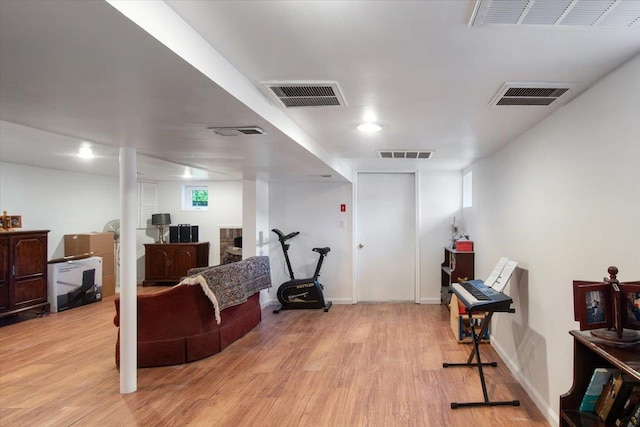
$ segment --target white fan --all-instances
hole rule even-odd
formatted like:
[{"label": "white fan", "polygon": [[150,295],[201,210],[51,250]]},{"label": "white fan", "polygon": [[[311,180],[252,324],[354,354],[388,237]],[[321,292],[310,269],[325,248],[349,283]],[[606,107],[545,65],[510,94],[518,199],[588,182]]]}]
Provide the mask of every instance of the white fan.
[{"label": "white fan", "polygon": [[120,255],[119,251],[120,247],[119,243],[120,231],[120,219],[110,220],[104,227],[103,230],[105,232],[112,232],[114,235],[114,239],[116,247],[115,252],[115,258],[118,267],[120,260]]},{"label": "white fan", "polygon": [[108,222],[104,227],[103,231],[106,232],[110,232],[114,233],[114,239],[117,243],[119,241],[120,233],[120,221],[119,219],[115,219]]}]

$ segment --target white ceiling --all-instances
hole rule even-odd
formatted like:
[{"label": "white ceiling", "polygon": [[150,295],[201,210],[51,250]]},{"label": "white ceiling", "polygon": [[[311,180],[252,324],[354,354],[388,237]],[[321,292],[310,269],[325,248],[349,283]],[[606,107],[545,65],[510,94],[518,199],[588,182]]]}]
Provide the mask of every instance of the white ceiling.
[{"label": "white ceiling", "polygon": [[[0,160],[4,161],[117,176],[118,146],[129,146],[138,149],[140,177],[152,180],[179,180],[185,165],[196,169],[196,178],[212,180],[262,179],[269,180],[316,180],[331,173],[330,181],[349,181],[350,168],[372,170],[394,169],[458,170],[497,150],[640,52],[640,26],[630,29],[536,26],[468,26],[475,1],[195,1],[139,2],[18,1],[2,0],[0,4]],[[348,106],[282,110],[259,89],[261,80],[305,80],[338,81]],[[503,84],[507,81],[572,83],[576,86],[559,104],[548,107],[493,107],[488,104]],[[430,160],[377,159],[377,149],[436,150]],[[222,137],[207,131],[209,126],[261,126],[268,135]],[[89,166],[71,155],[83,140],[91,143],[99,154]],[[372,135],[361,135],[355,128],[367,115],[374,115],[384,130]]]}]

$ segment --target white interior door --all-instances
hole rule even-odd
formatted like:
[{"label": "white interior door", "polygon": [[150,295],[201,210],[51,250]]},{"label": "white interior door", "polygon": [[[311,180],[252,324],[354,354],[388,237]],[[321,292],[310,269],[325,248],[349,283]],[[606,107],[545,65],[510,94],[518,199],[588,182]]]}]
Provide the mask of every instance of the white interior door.
[{"label": "white interior door", "polygon": [[415,231],[416,223],[415,190],[415,175],[411,173],[359,173],[357,184],[357,289],[359,302],[376,301],[414,301],[416,297],[415,290]]}]

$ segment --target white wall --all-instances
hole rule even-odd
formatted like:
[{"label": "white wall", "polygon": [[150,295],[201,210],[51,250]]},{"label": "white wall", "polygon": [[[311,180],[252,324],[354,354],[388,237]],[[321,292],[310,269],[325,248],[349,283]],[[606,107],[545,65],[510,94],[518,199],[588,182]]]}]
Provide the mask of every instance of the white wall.
[{"label": "white wall", "polygon": [[[420,296],[421,303],[440,304],[441,276],[441,265],[444,260],[444,247],[450,243],[450,225],[455,215],[457,222],[461,220],[460,216],[462,187],[462,175],[458,172],[428,172],[424,171],[419,174],[419,213],[420,235],[420,249],[421,263],[420,268],[421,290]],[[473,234],[469,238],[474,239]]]},{"label": "white wall", "polygon": [[[352,231],[351,214],[352,203],[351,184],[327,183],[296,183],[272,182],[269,186],[269,229],[277,228],[286,234],[297,231],[301,234],[288,241],[291,245],[289,254],[294,272],[296,278],[307,278],[313,275],[318,258],[318,253],[311,251],[313,247],[330,247],[331,251],[324,260],[319,281],[325,286],[324,293],[325,299],[337,303],[351,303],[352,289],[351,235]],[[289,279],[283,253],[275,233],[270,232],[268,238],[272,270],[273,287],[269,294],[273,301],[277,302],[276,291],[279,285]],[[340,212],[340,204],[347,204],[347,212]]]},{"label": "white wall", "polygon": [[160,212],[170,213],[173,225],[182,224],[199,225],[199,242],[210,242],[210,250],[209,265],[220,265],[219,232],[220,227],[242,227],[242,182],[238,181],[218,182],[197,182],[198,185],[209,185],[209,211],[182,211],[182,187],[187,182],[158,182],[159,200],[158,208]]},{"label": "white wall", "polygon": [[50,230],[48,237],[48,259],[64,257],[64,246],[63,237],[66,234],[85,233],[95,231],[102,232],[105,224],[109,221],[119,217],[119,184],[117,178],[71,172],[0,162],[0,210],[6,210],[11,215],[22,215],[23,230],[45,229]]},{"label": "white wall", "polygon": [[[328,183],[270,183],[269,190],[270,228],[277,228],[286,234],[295,231],[302,233],[291,240],[290,257],[296,278],[310,277],[314,271],[318,256],[311,248],[329,246],[331,250],[324,262],[320,281],[325,287],[325,298],[336,303],[351,303],[353,298],[352,269],[352,229],[352,185]],[[444,248],[450,240],[449,225],[454,215],[459,215],[461,206],[461,186],[462,178],[460,172],[419,172],[419,192],[420,252],[421,302],[440,304],[440,280]],[[274,233],[270,233],[269,244],[274,286],[270,294],[275,301],[275,291],[281,283],[288,280],[288,274],[280,245]],[[340,206],[343,202],[348,207],[345,213],[340,212]]]},{"label": "white wall", "polygon": [[476,243],[476,276],[485,277],[502,255],[519,261],[519,267],[505,292],[514,298],[516,313],[495,315],[491,342],[546,413],[552,424],[557,424],[559,395],[569,390],[572,384],[572,339],[567,331],[580,327],[573,319],[572,281],[577,279],[598,281],[607,275],[607,266],[618,266],[620,281],[640,280],[640,266],[637,243],[640,239],[640,166],[640,55],[608,76],[582,95],[490,157],[473,165],[473,207],[464,210],[464,219]]},{"label": "white wall", "polygon": [[[9,214],[22,215],[23,229],[51,229],[48,238],[48,259],[64,257],[64,245],[63,238],[64,234],[86,233],[96,231],[101,232],[106,222],[119,218],[119,178],[71,172],[0,162],[0,211],[7,210]],[[158,211],[171,213],[173,224],[186,223],[199,225],[199,240],[211,242],[210,265],[219,264],[219,226],[242,226],[242,182],[208,182],[210,194],[210,209],[206,212],[182,212],[181,207],[181,192],[182,182],[158,182]],[[158,229],[138,229],[136,238],[137,276],[140,283],[144,278],[144,244],[156,242]]]}]

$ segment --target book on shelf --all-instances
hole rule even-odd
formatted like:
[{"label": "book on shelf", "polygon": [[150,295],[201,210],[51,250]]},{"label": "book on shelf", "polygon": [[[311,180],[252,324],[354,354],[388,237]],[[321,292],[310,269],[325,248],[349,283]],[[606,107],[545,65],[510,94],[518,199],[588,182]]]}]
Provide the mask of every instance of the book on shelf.
[{"label": "book on shelf", "polygon": [[612,375],[609,381],[604,385],[603,390],[596,404],[595,411],[603,422],[607,423],[613,423],[622,410],[634,387],[640,385],[640,383],[634,381],[633,377],[626,374],[618,373]]},{"label": "book on shelf", "polygon": [[[634,421],[636,426],[638,425],[638,413],[640,410],[640,385],[633,386],[633,388],[625,403],[617,417],[615,425],[619,427],[625,427],[634,426]],[[635,422],[634,419],[634,414],[635,416]]]},{"label": "book on shelf", "polygon": [[584,412],[594,412],[596,404],[603,390],[603,386],[608,382],[612,375],[621,372],[617,369],[613,368],[595,368],[579,408],[579,411]]},{"label": "book on shelf", "polygon": [[638,405],[635,410],[627,426],[628,427],[636,427],[640,426],[640,405]]},{"label": "book on shelf", "polygon": [[620,425],[623,427],[639,427],[640,425],[640,404],[637,404],[632,414],[629,418],[627,422],[622,422]]}]

